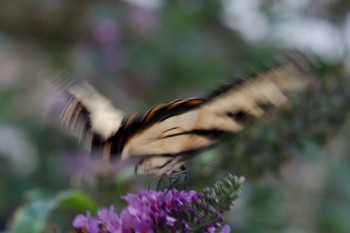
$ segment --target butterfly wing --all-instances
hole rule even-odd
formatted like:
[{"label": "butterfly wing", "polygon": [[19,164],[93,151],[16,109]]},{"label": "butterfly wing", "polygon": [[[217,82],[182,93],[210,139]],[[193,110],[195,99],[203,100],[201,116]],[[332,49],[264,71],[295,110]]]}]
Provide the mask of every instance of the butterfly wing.
[{"label": "butterfly wing", "polygon": [[65,127],[82,141],[84,141],[87,146],[100,149],[105,147],[105,141],[118,131],[123,119],[123,112],[113,106],[111,102],[100,94],[92,87],[88,83],[85,82],[81,83],[75,83],[68,88],[65,91],[70,98],[62,114],[62,122]]},{"label": "butterfly wing", "polygon": [[180,156],[168,156],[161,155],[157,156],[148,156],[140,159],[136,165],[135,168],[135,174],[138,175],[159,176],[164,175],[168,176],[184,174],[187,172],[186,163],[188,159],[188,157],[184,155]]},{"label": "butterfly wing", "polygon": [[178,173],[184,170],[184,166],[189,154],[216,144],[222,134],[240,132],[245,126],[248,119],[261,116],[267,111],[266,107],[272,106],[277,107],[287,102],[290,93],[296,92],[305,88],[309,81],[314,67],[306,58],[297,53],[288,56],[278,64],[267,70],[224,86],[215,91],[207,97],[202,99],[186,99],[158,105],[153,108],[142,118],[133,114],[128,117],[124,117],[123,113],[117,109],[104,97],[95,91],[89,84],[85,83],[72,86],[66,90],[71,98],[63,114],[63,124],[71,131],[93,148],[97,148],[108,159],[116,153],[120,159],[141,158],[135,169],[137,174],[161,175]]},{"label": "butterfly wing", "polygon": [[130,156],[161,155],[167,156],[172,155],[176,155],[193,152],[208,147],[217,143],[219,138],[222,134],[239,132],[245,127],[245,123],[248,119],[262,116],[266,109],[266,107],[273,106],[277,107],[287,102],[289,94],[302,90],[308,83],[312,74],[314,67],[305,57],[297,53],[293,53],[286,57],[272,68],[252,76],[227,85],[219,89],[204,99],[179,100],[169,104],[162,104],[155,107],[144,117],[142,125],[147,125],[133,134],[125,141],[121,157],[126,158]]}]

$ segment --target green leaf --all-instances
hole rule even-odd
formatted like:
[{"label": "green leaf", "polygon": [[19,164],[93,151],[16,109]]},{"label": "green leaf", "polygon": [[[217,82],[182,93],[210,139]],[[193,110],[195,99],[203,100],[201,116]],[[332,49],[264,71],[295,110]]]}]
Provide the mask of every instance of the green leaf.
[{"label": "green leaf", "polygon": [[40,233],[44,231],[48,217],[55,209],[65,207],[69,207],[81,212],[86,210],[95,211],[97,207],[93,200],[83,192],[70,190],[68,191],[63,191],[55,195],[50,197],[46,196],[42,198],[36,198],[31,201],[18,209],[15,213],[11,227],[11,233]]}]

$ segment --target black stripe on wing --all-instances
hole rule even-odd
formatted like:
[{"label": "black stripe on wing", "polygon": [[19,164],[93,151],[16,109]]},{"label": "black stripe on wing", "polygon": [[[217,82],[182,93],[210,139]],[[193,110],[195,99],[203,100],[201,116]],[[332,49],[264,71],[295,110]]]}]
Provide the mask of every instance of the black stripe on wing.
[{"label": "black stripe on wing", "polygon": [[188,131],[187,131],[171,134],[161,137],[161,139],[173,137],[184,135],[195,135],[203,137],[206,137],[211,139],[215,139],[228,133],[229,132],[221,130],[215,129],[196,129]]},{"label": "black stripe on wing", "polygon": [[297,69],[301,73],[307,74],[312,72],[318,67],[318,63],[310,57],[308,57],[302,53],[297,51],[292,51],[280,56],[276,57],[275,61],[270,62],[263,67],[259,69],[255,69],[250,73],[248,73],[242,76],[238,76],[237,79],[230,83],[225,84],[215,90],[205,97],[205,101],[209,101],[227,92],[232,90],[233,88],[237,88],[243,84],[250,81],[255,79],[263,73],[270,72],[289,64],[293,64]]},{"label": "black stripe on wing", "polygon": [[205,101],[202,99],[196,98],[198,99],[181,99],[168,103],[164,103],[157,105],[148,111],[148,113],[143,117],[135,113],[131,114],[123,120],[122,124],[118,131],[106,141],[111,143],[111,158],[119,158],[119,156],[122,151],[124,146],[129,139],[133,136],[138,133],[142,133],[142,131],[150,127],[157,122],[163,121],[171,117],[193,110],[200,106]]},{"label": "black stripe on wing", "polygon": [[157,105],[148,111],[148,113],[144,116],[143,121],[144,124],[145,122],[145,127],[149,125],[159,121],[163,121],[170,117],[178,115],[195,109],[205,102],[205,100],[198,98],[192,98],[190,99],[181,99],[168,103],[164,103]]},{"label": "black stripe on wing", "polygon": [[[263,74],[269,76],[270,71],[272,74],[278,69],[285,69],[286,73],[289,73],[288,65],[292,65],[295,72],[299,73],[303,76],[313,71],[315,67],[314,63],[312,62],[302,54],[297,52],[292,52],[281,57],[265,68],[246,77],[249,78],[241,78],[219,88],[203,99],[183,99],[174,101],[170,103],[164,103],[157,105],[151,109],[149,111],[143,118],[139,116],[131,118],[131,117],[126,118],[117,133],[112,136],[108,141],[112,142],[111,147],[112,155],[121,153],[126,142],[136,134],[141,133],[145,129],[151,127],[156,123],[177,115],[183,114],[189,111],[195,110],[199,108],[204,104],[214,103],[212,101],[220,99],[221,95],[224,95],[229,92],[233,92],[249,82],[259,78]],[[219,137],[227,133],[224,128],[220,129],[215,128],[209,129],[203,129],[199,128],[188,131],[179,132],[172,134],[168,134],[171,128],[162,133],[167,133],[165,137],[172,137],[184,135],[195,135],[212,139]],[[242,106],[243,107],[232,111],[217,113],[219,117],[226,117],[231,119],[240,125],[244,125],[257,115]],[[257,99],[251,99],[255,101],[254,104],[260,108],[264,112],[268,110],[268,108],[275,106],[273,102],[269,101],[261,102]],[[162,139],[161,135],[158,136]]]},{"label": "black stripe on wing", "polygon": [[105,140],[98,134],[92,131],[91,126],[90,114],[86,108],[82,103],[82,102],[78,100],[73,96],[68,93],[65,93],[70,96],[69,100],[61,115],[62,121],[62,126],[66,128],[66,130],[74,135],[78,139],[80,143],[82,143],[91,150],[92,154],[100,154],[101,151],[104,151],[106,144]]},{"label": "black stripe on wing", "polygon": [[71,95],[71,97],[66,107],[62,113],[61,116],[62,120],[62,124],[68,131],[73,133],[80,140],[84,139],[86,133],[90,128],[91,130],[91,125],[89,117],[89,114],[87,110],[82,104],[82,103],[73,97]]}]

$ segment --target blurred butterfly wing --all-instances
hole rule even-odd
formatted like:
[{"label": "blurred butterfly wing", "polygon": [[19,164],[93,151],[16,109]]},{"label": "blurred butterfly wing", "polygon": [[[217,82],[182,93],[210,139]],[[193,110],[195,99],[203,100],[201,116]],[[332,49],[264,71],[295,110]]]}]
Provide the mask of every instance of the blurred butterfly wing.
[{"label": "blurred butterfly wing", "polygon": [[212,94],[207,98],[207,102],[199,109],[199,116],[197,120],[196,128],[205,129],[216,129],[222,131],[237,132],[243,129],[246,123],[250,118],[259,117],[263,115],[265,111],[271,107],[277,107],[289,101],[289,95],[304,89],[308,84],[312,77],[313,64],[309,63],[305,58],[299,54],[294,54],[285,59],[281,65],[257,74],[255,76],[240,80],[240,81],[223,87]]},{"label": "blurred butterfly wing", "polygon": [[[168,104],[163,104],[152,109],[146,115],[141,122],[142,127],[129,137],[125,142],[122,152],[121,158],[125,159],[131,156],[166,155],[176,154],[196,150],[206,145],[213,144],[213,139],[209,137],[195,137],[194,133],[188,131],[196,125],[199,112],[195,110],[205,101],[201,99],[191,99],[189,100],[181,100]],[[167,112],[166,118],[162,112]],[[158,119],[154,121],[157,117]]]},{"label": "blurred butterfly wing", "polygon": [[[227,133],[232,133],[240,131],[245,127],[245,123],[249,118],[259,117],[266,111],[266,107],[271,106],[280,106],[288,101],[288,94],[296,92],[303,89],[308,83],[312,75],[313,65],[299,54],[290,55],[273,68],[257,74],[256,75],[225,86],[214,92],[205,99],[187,100],[182,100],[168,104],[164,104],[157,106],[145,116],[144,122],[155,120],[150,125],[132,135],[125,143],[122,154],[122,159],[131,156],[158,155],[176,155],[191,152],[208,147],[217,143],[220,135]],[[164,119],[160,119],[164,112],[169,112],[177,108],[182,108],[187,110],[179,114],[169,115]],[[189,104],[193,108],[188,108]]]},{"label": "blurred butterfly wing", "polygon": [[139,160],[135,167],[135,174],[138,175],[161,176],[162,175],[176,175],[186,173],[187,169],[185,165],[187,161],[187,157],[185,156],[165,156],[159,155],[161,156],[151,156],[145,157]]},{"label": "blurred butterfly wing", "polygon": [[119,128],[123,119],[123,112],[115,108],[110,102],[87,83],[83,82],[74,84],[66,90],[70,98],[62,114],[62,122],[65,127],[82,141],[89,147],[94,148],[100,147],[103,149],[106,145],[105,143],[108,138],[118,131]]}]

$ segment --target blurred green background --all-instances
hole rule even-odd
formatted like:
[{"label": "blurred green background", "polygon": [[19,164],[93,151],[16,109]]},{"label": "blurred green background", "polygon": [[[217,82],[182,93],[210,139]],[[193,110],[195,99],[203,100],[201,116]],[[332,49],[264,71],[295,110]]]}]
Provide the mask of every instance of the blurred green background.
[{"label": "blurred green background", "polygon": [[[221,0],[133,0],[117,1],[3,0],[0,9],[0,231],[11,232],[11,223],[16,209],[35,196],[50,195],[69,189],[78,189],[91,196],[99,207],[113,205],[124,207],[119,196],[148,187],[153,179],[133,177],[133,167],[88,160],[88,155],[71,136],[67,135],[57,124],[61,102],[59,94],[52,89],[45,78],[69,73],[88,80],[125,112],[146,111],[155,104],[180,98],[201,96],[236,77],[264,64],[288,48],[295,48],[317,57],[323,64],[317,75],[317,82],[312,84],[309,91],[295,98],[291,106],[271,112],[268,116],[257,120],[247,129],[214,149],[205,152],[193,161],[190,188],[200,190],[230,173],[246,176],[247,180],[242,196],[226,216],[226,220],[234,232],[285,232],[291,233],[314,232],[350,232],[350,159],[349,154],[350,120],[348,113],[350,102],[349,54],[350,44],[350,2],[346,0]],[[71,219],[79,212],[68,204],[52,213],[47,221],[47,231],[66,232],[71,226]],[[36,194],[27,192],[36,189]]]}]

